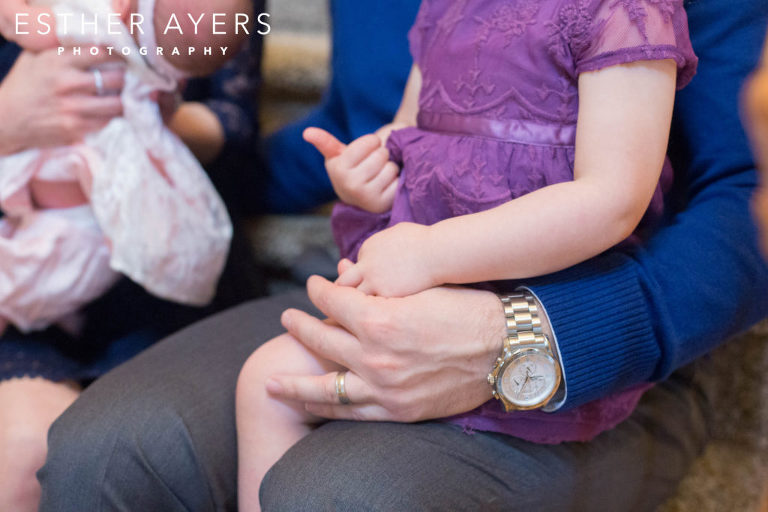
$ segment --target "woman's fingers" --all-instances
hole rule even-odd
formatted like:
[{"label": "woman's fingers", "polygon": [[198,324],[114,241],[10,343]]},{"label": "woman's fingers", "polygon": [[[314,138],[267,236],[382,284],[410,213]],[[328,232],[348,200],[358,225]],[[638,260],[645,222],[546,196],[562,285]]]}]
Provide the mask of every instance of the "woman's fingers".
[{"label": "woman's fingers", "polygon": [[107,47],[95,47],[99,50],[94,54],[89,51],[84,51],[78,54],[67,48],[59,58],[64,57],[67,61],[69,65],[78,69],[85,71],[107,63],[123,63],[124,59],[121,55],[113,50],[111,53]]},{"label": "woman's fingers", "polygon": [[79,86],[77,90],[86,94],[97,96],[115,95],[121,93],[125,84],[125,71],[122,69],[108,69],[99,71],[101,82],[101,89],[99,85],[96,71],[87,71],[79,73],[79,79],[78,77]]},{"label": "woman's fingers", "polygon": [[102,97],[84,96],[76,99],[76,113],[86,118],[111,119],[123,115],[123,104],[120,96],[106,96]]},{"label": "woman's fingers", "polygon": [[[43,7],[29,6],[25,0],[2,0],[0,8],[0,31],[6,38],[15,42],[25,49],[36,52],[55,47],[59,44],[53,25],[53,18],[51,10]],[[45,22],[47,26],[41,23]]]}]

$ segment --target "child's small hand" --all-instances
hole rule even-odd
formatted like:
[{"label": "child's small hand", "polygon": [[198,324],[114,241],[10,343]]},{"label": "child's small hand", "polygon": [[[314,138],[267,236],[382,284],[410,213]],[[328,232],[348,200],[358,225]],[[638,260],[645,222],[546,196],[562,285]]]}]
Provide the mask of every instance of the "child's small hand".
[{"label": "child's small hand", "polygon": [[378,136],[370,134],[359,138],[347,146],[326,131],[318,128],[309,128],[304,131],[304,139],[315,146],[326,159],[326,168],[335,191],[339,198],[346,203],[373,213],[381,213],[390,209],[394,199],[399,171],[399,167],[394,163],[389,161],[389,154]]},{"label": "child's small hand", "polygon": [[[55,21],[51,11],[45,8],[29,6],[27,0],[1,0],[0,5],[0,33],[8,40],[15,42],[26,50],[39,51],[58,46],[59,42],[56,34]],[[41,14],[49,15],[42,18],[48,26],[39,23]],[[17,27],[17,14],[19,23]]]},{"label": "child's small hand", "polygon": [[338,285],[355,287],[367,294],[388,297],[405,297],[439,285],[436,279],[434,262],[430,255],[429,226],[403,222],[374,235],[364,242],[359,252],[357,264],[344,260],[339,266],[340,276],[337,281]]}]

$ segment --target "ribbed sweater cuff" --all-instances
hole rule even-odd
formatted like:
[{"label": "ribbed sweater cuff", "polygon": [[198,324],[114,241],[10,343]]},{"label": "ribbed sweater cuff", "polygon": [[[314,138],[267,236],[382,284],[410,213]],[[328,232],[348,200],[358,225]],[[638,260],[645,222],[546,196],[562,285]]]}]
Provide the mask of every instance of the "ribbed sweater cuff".
[{"label": "ribbed sweater cuff", "polygon": [[558,342],[566,377],[567,397],[563,409],[571,408],[619,390],[629,385],[648,381],[660,359],[661,352],[653,330],[649,303],[642,289],[637,265],[626,255],[614,253],[600,257],[536,283],[526,284],[540,299],[547,313]]}]

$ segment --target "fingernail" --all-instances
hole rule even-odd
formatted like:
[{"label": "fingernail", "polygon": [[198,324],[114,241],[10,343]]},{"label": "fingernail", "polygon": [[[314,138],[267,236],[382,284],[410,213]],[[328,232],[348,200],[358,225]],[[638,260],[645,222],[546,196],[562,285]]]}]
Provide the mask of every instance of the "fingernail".
[{"label": "fingernail", "polygon": [[266,390],[271,394],[281,394],[283,391],[283,387],[280,382],[273,378],[268,378],[265,384]]},{"label": "fingernail", "polygon": [[281,322],[283,326],[287,329],[289,329],[292,322],[292,316],[290,312],[291,311],[285,310],[281,316]]}]

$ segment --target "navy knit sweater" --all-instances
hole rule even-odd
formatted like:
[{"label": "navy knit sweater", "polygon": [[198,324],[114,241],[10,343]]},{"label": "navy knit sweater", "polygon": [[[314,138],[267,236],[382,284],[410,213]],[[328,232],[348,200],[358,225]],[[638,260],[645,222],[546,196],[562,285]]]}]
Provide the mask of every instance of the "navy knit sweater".
[{"label": "navy knit sweater", "polygon": [[[694,0],[686,3],[692,41],[700,62],[696,79],[677,96],[670,149],[677,180],[666,202],[667,218],[645,247],[631,251],[616,249],[569,270],[528,284],[545,305],[558,340],[567,379],[567,407],[573,407],[636,383],[664,379],[675,369],[699,357],[768,314],[768,270],[757,248],[756,230],[749,213],[749,200],[756,181],[755,166],[739,119],[738,96],[745,78],[756,64],[768,21],[768,3],[763,0]],[[273,172],[266,192],[273,211],[299,211],[334,197],[319,153],[300,142],[300,132],[308,125],[322,126],[348,142],[390,121],[399,102],[411,62],[405,37],[419,4],[419,0],[377,1],[333,2],[334,34],[333,80],[321,108],[307,119],[291,126],[270,139],[268,159]]]}]

